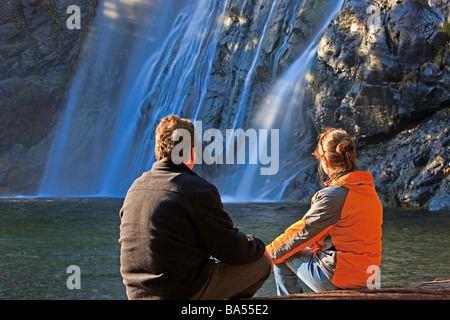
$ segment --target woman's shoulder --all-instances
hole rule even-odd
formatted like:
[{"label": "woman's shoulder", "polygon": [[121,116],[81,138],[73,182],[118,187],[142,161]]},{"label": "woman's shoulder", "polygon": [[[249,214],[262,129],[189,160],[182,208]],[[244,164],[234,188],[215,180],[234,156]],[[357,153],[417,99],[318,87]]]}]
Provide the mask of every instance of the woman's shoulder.
[{"label": "woman's shoulder", "polygon": [[320,201],[324,202],[325,201],[345,201],[348,195],[349,189],[346,188],[338,185],[329,185],[317,191],[313,198],[313,203]]}]

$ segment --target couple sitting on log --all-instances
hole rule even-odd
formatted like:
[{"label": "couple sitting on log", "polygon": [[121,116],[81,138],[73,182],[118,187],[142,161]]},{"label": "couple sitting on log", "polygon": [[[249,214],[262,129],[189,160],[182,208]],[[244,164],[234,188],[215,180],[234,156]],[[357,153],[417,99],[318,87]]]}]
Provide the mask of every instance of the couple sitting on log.
[{"label": "couple sitting on log", "polygon": [[157,159],[151,170],[142,174],[129,189],[120,212],[121,272],[129,299],[235,299],[252,297],[268,278],[273,268],[278,295],[315,291],[314,292],[365,287],[369,278],[373,276],[381,262],[381,240],[382,206],[375,190],[371,173],[356,170],[355,142],[344,130],[329,128],[320,134],[316,150],[313,154],[318,160],[322,180],[323,172],[330,178],[322,189],[313,196],[311,207],[305,215],[267,246],[260,239],[240,232],[234,225],[231,218],[224,210],[219,193],[216,187],[193,172],[195,154],[192,143],[190,155],[185,155],[183,164],[174,164],[170,155],[177,142],[172,139],[175,129],[189,130],[194,140],[194,128],[191,121],[172,115],[161,120],[156,130],[155,154]]}]

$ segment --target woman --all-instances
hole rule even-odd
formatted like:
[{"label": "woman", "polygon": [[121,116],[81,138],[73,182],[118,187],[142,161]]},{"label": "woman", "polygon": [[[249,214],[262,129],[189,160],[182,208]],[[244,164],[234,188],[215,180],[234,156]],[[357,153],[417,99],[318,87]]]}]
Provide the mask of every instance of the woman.
[{"label": "woman", "polygon": [[375,276],[381,261],[381,242],[382,206],[374,186],[371,172],[356,171],[356,147],[353,138],[341,129],[327,128],[320,136],[314,155],[319,160],[319,170],[322,181],[324,171],[330,179],[325,182],[325,187],[313,195],[311,207],[302,219],[292,225],[266,248],[274,264],[274,271],[278,294],[282,295],[312,291],[316,292],[340,289],[349,289],[365,287]]}]

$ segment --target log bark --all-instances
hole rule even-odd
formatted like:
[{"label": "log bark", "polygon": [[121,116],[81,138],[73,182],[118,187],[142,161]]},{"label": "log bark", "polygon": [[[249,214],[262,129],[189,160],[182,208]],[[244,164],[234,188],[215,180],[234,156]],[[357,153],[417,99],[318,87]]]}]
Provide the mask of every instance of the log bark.
[{"label": "log bark", "polygon": [[339,290],[323,292],[294,294],[282,296],[255,298],[253,299],[276,300],[450,300],[450,280],[446,280],[442,281],[436,281],[413,284],[389,286],[378,289]]}]

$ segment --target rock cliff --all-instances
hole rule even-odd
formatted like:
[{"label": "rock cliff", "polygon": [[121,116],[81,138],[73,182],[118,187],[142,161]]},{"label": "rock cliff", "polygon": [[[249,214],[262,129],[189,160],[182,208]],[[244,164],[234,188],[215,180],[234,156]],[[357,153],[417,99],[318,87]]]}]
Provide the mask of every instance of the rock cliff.
[{"label": "rock cliff", "polygon": [[[310,73],[305,101],[309,119],[317,132],[328,126],[343,127],[357,138],[360,166],[373,172],[376,186],[385,204],[450,210],[448,109],[450,105],[450,48],[449,1],[409,1],[346,0],[337,18],[332,21],[321,41],[316,60]],[[82,9],[82,30],[66,30],[67,8],[73,1],[34,0],[30,1],[5,1],[0,4],[0,102],[3,112],[0,123],[0,195],[33,194],[39,184],[52,138],[51,134],[65,101],[85,34],[95,14],[97,0],[80,0],[76,2]],[[252,65],[252,55],[261,43],[261,52],[254,70],[254,80],[251,85],[248,105],[256,106],[264,99],[273,80],[283,72],[305,48],[305,41],[314,31],[314,20],[320,13],[325,1],[302,1],[279,1],[268,24],[264,39],[259,38],[270,10],[271,1],[240,1],[230,0],[213,64],[209,86],[205,96],[208,107],[203,118],[206,126],[229,129],[236,115],[236,104],[244,85],[246,73]],[[316,167],[312,165],[292,180],[284,195],[284,199],[307,201],[319,186]],[[242,122],[248,122],[255,110],[248,106]]]},{"label": "rock cliff", "polygon": [[329,126],[342,127],[355,136],[361,149],[359,164],[374,173],[375,183],[386,204],[450,210],[450,198],[448,184],[450,164],[449,157],[448,108],[450,104],[450,51],[448,25],[449,1],[345,1],[337,19],[330,25],[322,40],[309,84],[308,110],[318,132]]},{"label": "rock cliff", "polygon": [[359,165],[370,170],[374,177],[377,190],[382,197],[385,204],[421,208],[425,207],[431,210],[449,210],[450,170],[450,155],[449,122],[450,112],[448,108],[439,111],[434,115],[416,125],[402,131],[391,139],[363,148],[359,154]]},{"label": "rock cliff", "polygon": [[49,133],[64,103],[72,72],[76,65],[85,32],[94,17],[97,0],[80,0],[75,3],[80,7],[81,29],[67,29],[66,20],[72,15],[66,11],[75,1],[31,0],[29,1],[2,1],[0,9],[0,103],[2,110],[0,121],[0,194],[30,193],[34,191],[39,182],[41,172],[46,160],[48,149]]}]

